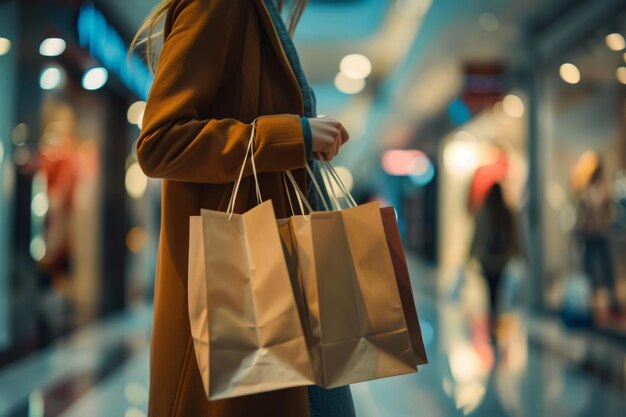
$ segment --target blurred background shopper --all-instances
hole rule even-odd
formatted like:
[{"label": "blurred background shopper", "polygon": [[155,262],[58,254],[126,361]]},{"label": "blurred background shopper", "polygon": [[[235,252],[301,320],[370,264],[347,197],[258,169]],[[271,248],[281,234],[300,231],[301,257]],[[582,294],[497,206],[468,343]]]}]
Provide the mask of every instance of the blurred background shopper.
[{"label": "blurred background shopper", "polygon": [[[264,415],[297,417],[310,415],[307,388],[297,388],[232,399],[209,402],[206,397],[193,350],[187,314],[188,217],[199,214],[201,208],[224,211],[245,152],[253,123],[256,119],[254,156],[264,199],[272,199],[277,216],[284,217],[289,213],[281,171],[294,170],[302,188],[306,189],[306,173],[303,169],[318,152],[327,160],[332,160],[348,137],[348,133],[339,122],[329,117],[315,118],[315,98],[303,72],[291,39],[307,2],[303,0],[289,2],[269,0],[235,1],[229,0],[165,0],[158,5],[137,35],[147,33],[145,45],[148,59],[155,67],[155,78],[146,106],[142,132],[137,145],[137,158],[147,176],[163,179],[163,215],[154,306],[154,326],[152,340],[149,416],[191,416],[216,417]],[[329,391],[315,389],[311,391],[312,416],[354,416],[349,388]],[[244,212],[257,204],[248,176],[239,194],[245,196],[236,202],[235,212]],[[287,24],[282,21],[281,13],[288,10]],[[163,33],[157,29],[163,23]],[[249,166],[246,175],[252,175]]]},{"label": "blurred background shopper", "polygon": [[493,337],[495,333],[497,322],[497,310],[498,294],[503,273],[506,266],[512,257],[520,254],[519,238],[516,228],[514,216],[504,199],[501,184],[495,184],[489,191],[485,200],[476,215],[475,230],[470,253],[481,265],[488,288],[490,323],[490,331]]}]

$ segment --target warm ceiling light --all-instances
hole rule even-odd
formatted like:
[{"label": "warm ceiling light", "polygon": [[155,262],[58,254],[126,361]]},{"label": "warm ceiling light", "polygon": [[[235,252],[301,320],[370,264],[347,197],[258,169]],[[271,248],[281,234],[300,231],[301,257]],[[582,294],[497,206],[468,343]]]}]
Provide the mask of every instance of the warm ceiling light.
[{"label": "warm ceiling light", "polygon": [[576,84],[580,82],[581,78],[580,72],[578,68],[574,64],[566,63],[561,65],[559,73],[562,79],[566,82],[570,84]]},{"label": "warm ceiling light", "polygon": [[340,70],[346,77],[354,79],[363,79],[370,75],[372,68],[371,62],[366,56],[359,54],[349,54],[342,59],[340,63]]},{"label": "warm ceiling light", "polygon": [[144,110],[146,105],[146,101],[137,101],[130,106],[127,112],[127,119],[129,123],[136,125],[140,125]]},{"label": "warm ceiling light", "polygon": [[523,116],[525,108],[522,100],[518,96],[514,95],[507,95],[502,102],[503,109],[506,114],[510,116],[515,118],[519,118]]},{"label": "warm ceiling light", "polygon": [[44,90],[52,90],[57,88],[61,84],[63,76],[61,69],[54,67],[48,67],[41,73],[40,78],[40,87]]},{"label": "warm ceiling light", "polygon": [[41,55],[46,56],[52,57],[61,55],[65,51],[66,47],[66,43],[63,39],[59,38],[48,38],[43,41],[40,45],[39,51]]},{"label": "warm ceiling light", "polygon": [[616,71],[616,75],[619,82],[626,85],[626,67],[619,67]]},{"label": "warm ceiling light", "polygon": [[492,32],[498,31],[500,27],[500,22],[498,18],[494,14],[490,13],[482,13],[479,17],[479,23],[482,28],[487,31]]},{"label": "warm ceiling light", "polygon": [[365,85],[365,79],[356,79],[350,78],[343,74],[343,72],[339,72],[335,78],[335,85],[338,90],[343,93],[348,94],[356,94],[360,92],[364,89]]},{"label": "warm ceiling light", "polygon": [[108,73],[106,69],[102,67],[96,67],[87,71],[84,75],[82,79],[82,85],[84,89],[89,90],[97,90],[104,86],[108,79]]},{"label": "warm ceiling light", "polygon": [[126,171],[125,182],[126,190],[131,197],[135,199],[139,199],[145,194],[147,187],[147,178],[146,176],[137,162],[132,163]]},{"label": "warm ceiling light", "polygon": [[613,33],[608,35],[607,35],[605,39],[607,46],[612,50],[616,51],[620,51],[626,48],[626,42],[623,36],[619,33]]},{"label": "warm ceiling light", "polygon": [[0,56],[8,54],[11,48],[11,42],[10,40],[6,38],[0,37]]}]

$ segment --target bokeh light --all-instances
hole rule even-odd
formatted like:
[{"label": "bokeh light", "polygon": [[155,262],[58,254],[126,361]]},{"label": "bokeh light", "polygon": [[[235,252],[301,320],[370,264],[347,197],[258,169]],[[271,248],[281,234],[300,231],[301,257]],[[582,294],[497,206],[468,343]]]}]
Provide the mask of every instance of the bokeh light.
[{"label": "bokeh light", "polygon": [[34,196],[32,200],[31,207],[32,211],[35,216],[41,217],[45,216],[48,211],[49,207],[49,202],[47,194],[43,192],[39,192]]},{"label": "bokeh light", "polygon": [[611,50],[616,51],[621,51],[626,48],[626,42],[623,36],[619,33],[612,33],[608,35],[607,35],[605,39],[607,45]]},{"label": "bokeh light", "polygon": [[137,101],[130,106],[127,112],[127,119],[129,123],[135,125],[140,126],[143,116],[146,104],[146,101]]},{"label": "bokeh light", "polygon": [[146,413],[143,410],[136,407],[131,407],[126,410],[124,417],[146,417]]},{"label": "bokeh light", "polygon": [[350,78],[341,72],[339,72],[335,78],[335,85],[337,89],[341,92],[345,94],[357,94],[362,91],[365,87],[366,83],[364,79],[356,79]]},{"label": "bokeh light", "polygon": [[13,159],[16,165],[24,165],[30,161],[32,153],[28,146],[22,144],[16,147],[13,152]]},{"label": "bokeh light", "polygon": [[40,87],[44,90],[52,90],[57,88],[61,85],[63,78],[63,73],[61,69],[57,67],[48,67],[41,72],[40,79]]},{"label": "bokeh light", "polygon": [[367,77],[371,74],[372,66],[371,62],[366,56],[359,54],[349,54],[342,59],[340,63],[340,68],[341,72],[347,77],[353,79],[363,79]]},{"label": "bokeh light", "polygon": [[[383,169],[388,175],[397,176],[408,176],[417,169],[418,171],[423,166],[419,163],[424,159],[428,159],[424,152],[413,149],[392,149],[384,152],[381,159],[381,164]],[[418,161],[416,165],[416,160]]]},{"label": "bokeh light", "polygon": [[6,38],[2,37],[0,37],[0,56],[6,55],[10,52],[12,44],[10,40]]},{"label": "bokeh light", "polygon": [[616,76],[619,82],[626,85],[626,67],[619,67],[616,71]]},{"label": "bokeh light", "polygon": [[456,140],[446,145],[444,152],[444,161],[446,168],[452,171],[463,172],[469,171],[476,168],[479,162],[479,156],[474,144],[463,141]]},{"label": "bokeh light", "polygon": [[[128,232],[126,236],[126,240],[127,248],[133,253],[137,254],[143,251],[146,246],[148,239],[148,235],[145,229],[140,227],[132,227]],[[128,392],[134,396],[138,391],[137,387],[127,387]]]},{"label": "bokeh light", "polygon": [[59,56],[65,51],[66,47],[66,43],[63,39],[59,38],[46,38],[40,45],[39,51],[41,55],[50,57]]},{"label": "bokeh light", "polygon": [[515,95],[507,95],[502,102],[503,109],[505,113],[511,117],[518,118],[522,117],[524,113],[525,109],[523,101],[519,97]]},{"label": "bokeh light", "polygon": [[129,195],[133,198],[138,199],[142,197],[145,193],[147,188],[147,178],[146,176],[137,162],[132,163],[126,171],[125,181],[126,189]]},{"label": "bokeh light", "polygon": [[29,250],[31,255],[34,260],[38,262],[42,260],[45,256],[46,252],[46,245],[44,239],[40,236],[35,236],[30,243]]},{"label": "bokeh light", "polygon": [[108,73],[106,69],[102,67],[97,67],[89,70],[84,74],[82,81],[82,85],[84,89],[89,90],[97,90],[101,88],[105,85],[108,80]]},{"label": "bokeh light", "polygon": [[11,137],[14,145],[18,146],[24,143],[28,140],[30,134],[30,130],[29,126],[25,123],[19,123],[13,128]]},{"label": "bokeh light", "polygon": [[565,63],[561,65],[559,73],[561,78],[567,83],[571,84],[575,84],[579,83],[581,79],[581,75],[578,67],[571,63]]},{"label": "bokeh light", "polygon": [[127,400],[131,403],[140,405],[146,403],[148,398],[148,394],[147,390],[144,385],[137,382],[130,382],[125,386],[124,393]]}]

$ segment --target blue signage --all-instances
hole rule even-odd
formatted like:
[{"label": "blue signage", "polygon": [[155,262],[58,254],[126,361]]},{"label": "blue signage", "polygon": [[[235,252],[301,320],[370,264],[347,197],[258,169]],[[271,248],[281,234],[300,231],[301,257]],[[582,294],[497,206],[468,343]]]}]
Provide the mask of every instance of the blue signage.
[{"label": "blue signage", "polygon": [[153,78],[146,64],[134,54],[128,57],[128,47],[114,27],[107,22],[103,14],[92,4],[85,4],[80,9],[77,24],[79,40],[80,45],[88,49],[90,54],[99,61],[109,71],[117,75],[127,87],[141,99],[146,100],[152,83]]}]

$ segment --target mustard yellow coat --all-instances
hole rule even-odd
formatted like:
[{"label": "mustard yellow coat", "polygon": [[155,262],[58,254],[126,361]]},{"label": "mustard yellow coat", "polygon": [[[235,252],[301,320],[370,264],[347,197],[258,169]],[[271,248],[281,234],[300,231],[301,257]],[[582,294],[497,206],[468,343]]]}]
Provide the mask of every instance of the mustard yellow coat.
[{"label": "mustard yellow coat", "polygon": [[[149,177],[163,178],[162,219],[154,304],[154,319],[151,348],[149,417],[223,417],[242,416],[305,417],[309,415],[306,388],[298,388],[239,398],[209,402],[205,395],[193,350],[187,311],[188,224],[190,216],[199,214],[201,208],[225,210],[244,156],[253,120],[258,117],[254,155],[264,199],[272,199],[278,216],[287,215],[287,202],[280,171],[296,170],[298,181],[304,187],[306,157],[300,118],[303,111],[303,98],[271,20],[262,0],[175,0],[167,15],[164,31],[164,43],[146,108],[142,133],[138,141],[137,154],[140,165]],[[236,212],[244,212],[255,204],[249,163],[236,208]]]}]

